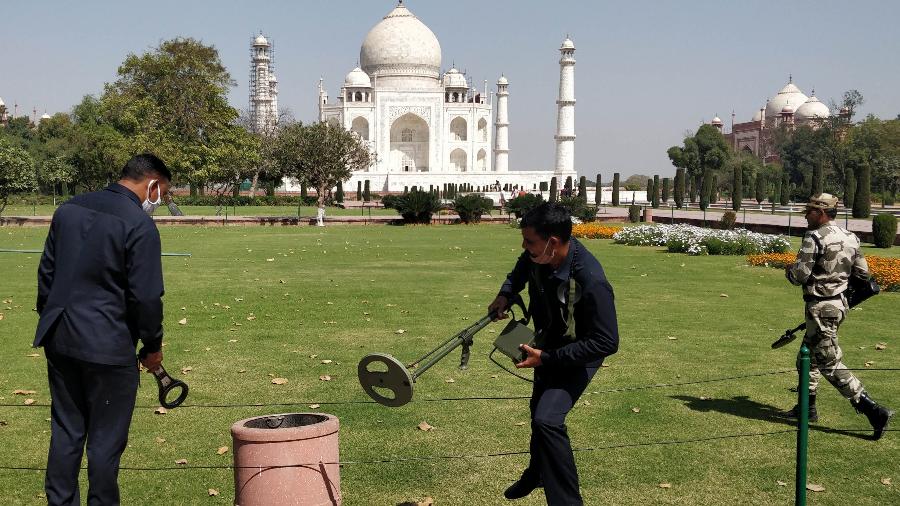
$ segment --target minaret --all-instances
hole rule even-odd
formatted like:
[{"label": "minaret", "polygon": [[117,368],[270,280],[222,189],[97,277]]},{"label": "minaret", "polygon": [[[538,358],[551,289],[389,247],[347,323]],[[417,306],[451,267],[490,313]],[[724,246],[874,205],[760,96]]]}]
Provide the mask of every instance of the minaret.
[{"label": "minaret", "polygon": [[328,101],[328,96],[324,84],[324,78],[320,77],[318,88],[318,102],[319,122],[325,122],[325,107]]},{"label": "minaret", "polygon": [[508,138],[508,128],[509,124],[508,113],[508,87],[509,83],[506,77],[502,75],[497,82],[497,107],[495,129],[494,172],[508,172],[508,155],[509,151]]},{"label": "minaret", "polygon": [[256,132],[268,132],[274,127],[277,117],[277,82],[274,78],[273,67],[272,44],[261,34],[253,39],[251,46],[250,97],[250,105],[249,112],[251,127]]},{"label": "minaret", "polygon": [[8,113],[7,108],[1,97],[0,97],[0,126],[8,126]]},{"label": "minaret", "polygon": [[575,110],[574,75],[575,58],[574,57],[575,47],[571,39],[567,37],[561,45],[559,96],[557,101],[558,107],[557,132],[555,136],[557,145],[556,156],[556,166],[555,171],[557,175],[574,175],[574,152],[575,130],[574,116]]}]

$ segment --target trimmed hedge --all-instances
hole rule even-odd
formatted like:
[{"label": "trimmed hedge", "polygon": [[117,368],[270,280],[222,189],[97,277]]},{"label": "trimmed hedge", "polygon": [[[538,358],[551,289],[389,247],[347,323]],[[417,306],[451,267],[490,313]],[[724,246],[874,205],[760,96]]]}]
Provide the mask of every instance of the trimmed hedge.
[{"label": "trimmed hedge", "polygon": [[641,210],[639,206],[631,204],[628,209],[629,217],[629,221],[632,223],[640,223],[640,212]]},{"label": "trimmed hedge", "polygon": [[894,243],[895,237],[897,233],[897,220],[895,216],[891,214],[880,214],[873,217],[872,224],[873,241],[876,247],[883,248],[891,248]]}]

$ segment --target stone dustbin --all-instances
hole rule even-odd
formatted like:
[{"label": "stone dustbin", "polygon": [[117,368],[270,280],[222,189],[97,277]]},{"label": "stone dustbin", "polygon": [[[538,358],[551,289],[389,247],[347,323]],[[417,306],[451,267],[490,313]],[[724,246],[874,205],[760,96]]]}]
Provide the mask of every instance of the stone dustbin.
[{"label": "stone dustbin", "polygon": [[285,506],[289,505],[318,506],[333,506],[341,504],[339,470],[338,419],[332,415],[320,413],[291,413],[257,417],[241,420],[233,424],[231,429],[234,449],[235,505],[244,506]]},{"label": "stone dustbin", "polygon": [[643,212],[643,219],[642,221],[646,223],[652,223],[653,221],[653,213],[652,208],[648,207],[644,207]]}]

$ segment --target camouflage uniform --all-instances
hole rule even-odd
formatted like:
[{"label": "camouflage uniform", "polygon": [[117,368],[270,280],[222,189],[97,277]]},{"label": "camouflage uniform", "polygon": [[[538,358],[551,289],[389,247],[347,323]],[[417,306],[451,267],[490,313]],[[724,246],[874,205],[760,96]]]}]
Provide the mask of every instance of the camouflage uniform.
[{"label": "camouflage uniform", "polygon": [[806,332],[804,341],[810,351],[810,377],[809,390],[811,395],[815,395],[820,378],[824,376],[846,399],[856,402],[864,391],[863,385],[841,361],[843,355],[838,342],[838,329],[849,308],[845,293],[850,276],[867,279],[869,275],[867,262],[859,250],[860,244],[858,238],[852,233],[829,222],[817,229],[806,232],[796,261],[786,272],[787,279],[794,285],[802,285],[805,304]]}]

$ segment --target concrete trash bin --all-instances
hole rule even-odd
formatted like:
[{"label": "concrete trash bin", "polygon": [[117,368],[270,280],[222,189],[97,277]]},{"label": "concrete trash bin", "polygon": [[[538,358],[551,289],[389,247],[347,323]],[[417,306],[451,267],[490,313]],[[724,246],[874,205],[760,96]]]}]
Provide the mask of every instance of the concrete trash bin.
[{"label": "concrete trash bin", "polygon": [[235,505],[244,506],[282,506],[286,505],[309,506],[341,505],[339,469],[338,419],[332,415],[321,413],[290,413],[257,417],[241,420],[233,424],[231,429],[234,449]]}]

